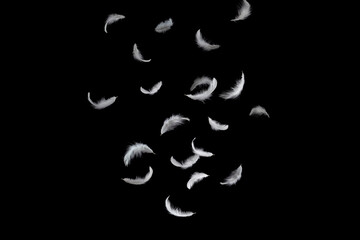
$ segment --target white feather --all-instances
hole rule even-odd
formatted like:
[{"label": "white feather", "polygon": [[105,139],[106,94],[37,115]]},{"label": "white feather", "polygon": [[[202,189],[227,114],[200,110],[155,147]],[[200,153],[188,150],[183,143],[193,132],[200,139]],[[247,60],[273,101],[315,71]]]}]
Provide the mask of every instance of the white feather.
[{"label": "white feather", "polygon": [[213,130],[218,131],[220,130],[221,131],[227,130],[228,129],[228,125],[224,124],[222,124],[214,120],[209,117],[208,116],[208,120],[210,125]]},{"label": "white feather", "polygon": [[143,177],[136,177],[135,179],[127,178],[123,178],[122,180],[130,184],[136,185],[140,185],[144,184],[149,181],[152,176],[153,172],[152,168],[149,165],[149,170],[147,174]]},{"label": "white feather", "polygon": [[202,77],[195,79],[191,87],[190,86],[190,91],[193,91],[197,86],[202,85],[210,85],[212,81],[209,77],[204,76]]},{"label": "white feather", "polygon": [[166,132],[170,131],[174,129],[178,126],[183,124],[186,121],[190,121],[190,119],[182,116],[183,115],[172,115],[172,116],[166,119],[165,120],[162,126],[160,135],[162,135]]},{"label": "white feather", "polygon": [[149,62],[152,60],[150,59],[145,60],[142,55],[138,48],[136,42],[133,47],[133,55],[134,59],[142,62]]},{"label": "white feather", "polygon": [[121,19],[124,19],[125,17],[124,15],[116,14],[111,14],[109,15],[108,15],[107,19],[106,19],[104,27],[104,30],[107,34],[107,26],[115,22],[116,22]]},{"label": "white feather", "polygon": [[117,97],[117,96],[112,97],[108,99],[101,98],[97,103],[93,102],[90,97],[90,92],[88,92],[88,100],[92,105],[94,108],[99,110],[107,107],[113,104],[115,101]]},{"label": "white feather", "polygon": [[230,21],[236,21],[243,20],[250,16],[251,14],[251,7],[249,3],[245,0],[243,0],[243,2],[241,6],[242,7],[239,7],[237,16],[233,19]]},{"label": "white feather", "polygon": [[198,93],[194,94],[186,94],[184,95],[194,100],[197,100],[203,102],[206,100],[208,100],[212,95],[217,86],[217,81],[214,77],[212,81],[211,82],[211,83],[207,89]]},{"label": "white feather", "polygon": [[239,167],[232,172],[231,173],[224,181],[225,182],[220,182],[221,185],[226,185],[230,186],[233,185],[240,180],[242,173],[242,166],[240,165]]},{"label": "white feather", "polygon": [[173,22],[171,18],[169,18],[169,19],[160,23],[156,26],[155,31],[159,33],[163,33],[169,30],[170,30],[173,25]]},{"label": "white feather", "polygon": [[152,149],[145,144],[139,143],[134,143],[128,147],[126,152],[124,156],[124,162],[125,166],[127,166],[129,165],[131,160],[136,157],[142,157],[140,156],[144,153],[150,153],[155,154]]},{"label": "white feather", "polygon": [[196,42],[198,46],[199,47],[204,50],[207,51],[209,51],[217,49],[221,46],[220,45],[214,44],[209,43],[208,41],[204,39],[200,31],[200,28],[196,33]]},{"label": "white feather", "polygon": [[210,157],[214,155],[213,153],[205,151],[204,150],[200,148],[196,148],[194,145],[194,140],[196,139],[195,137],[192,141],[191,146],[192,144],[192,147],[193,153],[199,155],[201,157]]},{"label": "white feather", "polygon": [[185,169],[189,168],[195,164],[198,160],[200,157],[199,155],[195,154],[193,155],[188,158],[183,162],[181,163],[176,160],[171,156],[171,158],[170,160],[173,165],[177,167],[179,167],[183,169]]},{"label": "white feather", "polygon": [[220,93],[220,97],[226,100],[230,99],[234,99],[238,97],[241,93],[243,89],[245,81],[244,73],[242,73],[242,76],[240,80],[236,81],[236,82],[235,86],[231,88],[232,89],[221,94]]},{"label": "white feather", "polygon": [[270,117],[268,113],[267,113],[266,109],[261,106],[258,105],[258,106],[252,108],[250,112],[249,116],[256,115],[254,116],[259,116],[264,115],[268,117],[269,119]]},{"label": "white feather", "polygon": [[166,198],[165,202],[165,206],[168,212],[172,215],[179,217],[187,217],[191,216],[195,214],[195,212],[187,211],[183,211],[180,209],[173,206],[172,205],[169,200],[170,195]]},{"label": "white feather", "polygon": [[140,91],[145,94],[152,95],[158,92],[162,85],[162,81],[160,81],[154,85],[150,90],[147,90],[141,87],[140,86]]},{"label": "white feather", "polygon": [[191,177],[188,181],[187,184],[187,188],[190,189],[191,189],[194,184],[209,176],[209,175],[204,173],[194,172]]}]

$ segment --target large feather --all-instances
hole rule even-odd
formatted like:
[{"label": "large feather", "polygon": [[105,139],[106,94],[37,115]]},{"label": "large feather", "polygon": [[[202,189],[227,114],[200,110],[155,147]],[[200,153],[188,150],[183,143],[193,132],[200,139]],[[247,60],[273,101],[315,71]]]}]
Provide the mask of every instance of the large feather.
[{"label": "large feather", "polygon": [[149,165],[149,170],[147,174],[143,177],[136,177],[135,179],[127,178],[123,178],[122,180],[130,184],[136,185],[140,185],[144,184],[149,181],[152,176],[153,172],[152,168]]},{"label": "large feather", "polygon": [[162,81],[160,81],[154,85],[150,90],[147,90],[141,87],[140,86],[140,91],[145,94],[152,95],[158,92],[162,85]]},{"label": "large feather", "polygon": [[168,212],[172,215],[179,217],[187,217],[191,216],[195,214],[195,212],[187,211],[183,211],[180,209],[173,206],[172,205],[169,200],[170,195],[166,198],[165,202],[165,206]]},{"label": "large feather", "polygon": [[240,80],[236,81],[236,83],[234,87],[232,87],[232,89],[221,94],[220,93],[220,97],[226,100],[229,99],[234,99],[238,97],[241,93],[243,89],[245,81],[244,73],[242,73],[242,76]]},{"label": "large feather", "polygon": [[222,124],[214,120],[209,117],[208,116],[208,120],[210,125],[213,130],[218,131],[220,130],[221,131],[227,130],[228,129],[228,125],[224,124]]},{"label": "large feather", "polygon": [[142,62],[149,62],[152,60],[150,59],[145,60],[142,55],[138,48],[136,42],[133,47],[133,55],[134,59],[139,61]]},{"label": "large feather", "polygon": [[259,116],[264,115],[268,117],[269,119],[270,117],[268,113],[267,113],[266,109],[259,105],[257,106],[252,108],[250,112],[249,116],[254,116],[252,115]]},{"label": "large feather", "polygon": [[101,98],[97,103],[93,102],[90,97],[90,92],[88,92],[88,100],[94,108],[99,110],[107,107],[113,104],[115,101],[117,97],[117,96],[112,97],[108,99]]},{"label": "large feather", "polygon": [[128,147],[126,152],[124,156],[124,162],[125,166],[127,166],[129,165],[131,160],[136,157],[142,157],[140,156],[144,153],[150,153],[155,154],[152,149],[145,144],[141,143],[134,143]]},{"label": "large feather", "polygon": [[214,44],[209,43],[208,41],[204,39],[200,31],[200,28],[196,33],[196,42],[198,46],[199,47],[204,50],[207,51],[209,51],[217,49],[221,46],[220,45]]},{"label": "large feather", "polygon": [[210,157],[214,155],[213,153],[205,151],[204,150],[200,148],[196,148],[194,145],[194,140],[196,139],[195,137],[192,141],[191,146],[192,144],[192,147],[193,153],[199,155],[201,157]]},{"label": "large feather", "polygon": [[124,15],[116,14],[111,14],[109,15],[108,15],[107,19],[106,19],[104,27],[104,30],[107,34],[107,26],[121,19],[124,19],[125,17]]},{"label": "large feather", "polygon": [[236,182],[240,180],[242,173],[242,166],[240,165],[239,167],[232,172],[231,173],[224,181],[225,182],[220,182],[221,185],[226,185],[230,186],[235,184]]},{"label": "large feather", "polygon": [[181,163],[176,160],[171,156],[171,158],[170,160],[173,165],[177,167],[179,167],[183,169],[185,169],[189,168],[195,164],[198,160],[200,157],[199,155],[195,154],[193,155],[188,158],[183,162]]},{"label": "large feather", "polygon": [[194,94],[186,94],[184,95],[194,100],[197,100],[203,102],[206,100],[208,100],[212,95],[217,86],[217,81],[214,77],[211,82],[211,83],[207,89],[198,93]]},{"label": "large feather", "polygon": [[171,18],[169,18],[169,19],[160,23],[156,26],[155,31],[159,33],[163,33],[169,30],[170,30],[173,25],[173,22]]},{"label": "large feather", "polygon": [[207,84],[205,85],[210,85],[212,81],[209,77],[204,76],[202,77],[195,79],[191,87],[190,86],[190,91],[193,91],[197,86]]},{"label": "large feather", "polygon": [[194,184],[200,181],[204,178],[208,177],[209,175],[204,173],[194,172],[190,178],[187,183],[187,188],[190,189],[191,189]]},{"label": "large feather", "polygon": [[239,7],[237,16],[233,19],[230,21],[236,21],[243,20],[250,16],[251,14],[251,7],[249,3],[245,0],[243,0],[242,5]]},{"label": "large feather", "polygon": [[186,121],[190,121],[190,119],[182,116],[183,115],[172,115],[172,116],[166,119],[165,120],[162,126],[160,135],[162,135],[166,132],[170,131],[174,129],[178,126],[183,124]]}]

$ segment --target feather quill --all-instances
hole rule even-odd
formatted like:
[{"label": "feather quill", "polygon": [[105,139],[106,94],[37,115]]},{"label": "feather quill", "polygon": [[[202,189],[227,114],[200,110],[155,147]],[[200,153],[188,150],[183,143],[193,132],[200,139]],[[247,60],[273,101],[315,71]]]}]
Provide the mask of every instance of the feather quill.
[{"label": "feather quill", "polygon": [[242,173],[242,166],[240,165],[239,167],[232,172],[231,173],[224,181],[225,182],[220,182],[221,185],[226,185],[230,186],[233,185],[240,180]]},{"label": "feather quill", "polygon": [[113,104],[115,101],[117,97],[117,96],[112,97],[108,99],[101,98],[97,103],[96,101],[96,103],[91,100],[90,96],[90,92],[88,92],[88,100],[94,108],[99,110],[107,107]]},{"label": "feather quill", "polygon": [[133,56],[135,60],[142,62],[149,62],[152,60],[150,59],[145,60],[142,55],[138,48],[136,42],[133,47]]},{"label": "feather quill", "polygon": [[149,170],[147,174],[143,177],[136,177],[135,179],[127,178],[126,178],[121,179],[127,183],[135,185],[140,185],[144,184],[149,181],[152,176],[153,172],[152,168],[149,165]]},{"label": "feather quill", "polygon": [[124,156],[124,162],[125,166],[127,166],[129,165],[131,160],[136,157],[141,157],[143,153],[150,153],[155,154],[152,149],[145,144],[141,143],[134,143],[128,147],[126,152]]},{"label": "feather quill", "polygon": [[208,116],[208,120],[211,127],[214,131],[223,131],[228,129],[228,125],[224,124],[222,124],[214,120],[209,117]]},{"label": "feather quill", "polygon": [[178,126],[183,124],[186,121],[190,121],[190,119],[182,116],[183,115],[172,115],[172,116],[166,119],[165,120],[162,126],[160,135],[162,135],[167,132],[173,130]]},{"label": "feather quill", "polygon": [[243,0],[242,5],[239,7],[237,16],[234,19],[230,20],[235,22],[237,21],[242,20],[243,20],[247,18],[251,15],[251,7],[249,3],[245,0]]},{"label": "feather quill", "polygon": [[162,85],[162,81],[160,81],[154,85],[150,90],[147,90],[142,87],[140,87],[140,91],[145,94],[152,95],[153,95],[158,92]]},{"label": "feather quill", "polygon": [[214,155],[213,153],[205,151],[204,150],[200,148],[196,148],[194,145],[194,140],[196,139],[195,137],[192,141],[191,146],[192,144],[192,147],[193,153],[199,155],[201,157],[210,157]]},{"label": "feather quill", "polygon": [[257,106],[252,108],[250,112],[249,116],[254,116],[252,115],[259,116],[264,115],[268,117],[269,119],[270,117],[268,113],[267,113],[266,109],[259,105]]},{"label": "feather quill", "polygon": [[236,81],[236,82],[235,86],[231,88],[232,89],[221,94],[220,93],[220,97],[226,100],[230,99],[234,99],[238,97],[241,93],[243,89],[245,81],[244,73],[242,73],[242,76],[240,80]]},{"label": "feather quill", "polygon": [[192,188],[194,184],[209,176],[209,175],[204,173],[194,172],[190,178],[187,183],[187,188],[190,189]]},{"label": "feather quill", "polygon": [[168,212],[172,215],[179,217],[187,217],[191,216],[195,214],[195,212],[187,211],[183,211],[180,209],[175,207],[170,203],[169,199],[170,195],[166,198],[165,202],[165,206]]},{"label": "feather quill", "polygon": [[209,77],[204,76],[202,77],[195,79],[191,87],[190,86],[190,91],[193,91],[197,86],[202,85],[210,85],[212,81]]},{"label": "feather quill", "polygon": [[196,42],[199,48],[200,48],[206,51],[209,51],[217,49],[221,46],[217,44],[212,44],[207,41],[209,40],[205,40],[202,35],[200,29],[196,32]]},{"label": "feather quill", "polygon": [[193,155],[188,158],[183,162],[181,163],[176,160],[171,156],[171,158],[170,160],[173,165],[177,167],[179,167],[183,169],[185,169],[189,168],[195,164],[198,160],[200,157],[199,155],[195,154]]},{"label": "feather quill", "polygon": [[120,19],[124,19],[125,17],[124,15],[116,14],[112,14],[108,15],[108,16],[105,22],[104,29],[105,32],[108,33],[107,30],[107,26],[111,24],[120,20]]},{"label": "feather quill", "polygon": [[155,31],[159,33],[163,33],[169,30],[170,30],[173,25],[173,22],[171,18],[169,18],[169,19],[160,23],[156,26]]},{"label": "feather quill", "polygon": [[197,100],[203,102],[206,100],[208,100],[212,95],[217,86],[217,80],[214,78],[213,78],[208,88],[205,90],[195,94],[186,94],[184,95],[194,100]]}]

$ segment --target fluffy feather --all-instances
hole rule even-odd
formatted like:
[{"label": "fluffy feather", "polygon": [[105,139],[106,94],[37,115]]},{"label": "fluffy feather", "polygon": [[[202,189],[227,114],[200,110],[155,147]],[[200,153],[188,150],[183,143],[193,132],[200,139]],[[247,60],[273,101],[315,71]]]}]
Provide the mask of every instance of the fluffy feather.
[{"label": "fluffy feather", "polygon": [[224,181],[225,182],[220,182],[221,185],[226,185],[230,186],[233,185],[240,180],[242,173],[242,167],[241,165],[231,173]]},{"label": "fluffy feather", "polygon": [[200,28],[196,33],[196,42],[199,48],[200,48],[206,51],[209,51],[217,49],[221,46],[220,45],[214,44],[209,43],[208,41],[204,39],[200,31]]},{"label": "fluffy feather", "polygon": [[231,88],[232,89],[221,94],[220,93],[220,97],[226,100],[230,99],[234,99],[238,97],[241,93],[243,89],[245,81],[244,73],[242,73],[242,76],[240,80],[236,81],[236,82],[235,86]]},{"label": "fluffy feather", "polygon": [[147,90],[141,87],[140,86],[140,91],[145,94],[152,95],[158,92],[162,85],[162,81],[160,81],[154,85],[150,90]]},{"label": "fluffy feather", "polygon": [[195,154],[193,155],[188,158],[183,162],[181,163],[176,160],[171,156],[171,158],[170,160],[173,165],[177,167],[179,167],[183,169],[185,169],[189,168],[195,164],[198,160],[200,157],[199,155]]},{"label": "fluffy feather", "polygon": [[188,181],[187,184],[187,188],[190,189],[191,189],[194,184],[209,176],[209,175],[204,173],[194,172],[191,177]]},{"label": "fluffy feather", "polygon": [[208,100],[212,95],[217,86],[217,80],[214,78],[213,78],[208,88],[205,90],[195,94],[186,94],[184,95],[194,100],[197,100],[203,102],[206,100]]},{"label": "fluffy feather", "polygon": [[155,31],[159,33],[163,33],[169,30],[170,30],[173,25],[173,22],[171,18],[169,18],[169,19],[160,23],[156,26]]},{"label": "fluffy feather", "polygon": [[111,14],[109,15],[108,15],[107,19],[106,19],[104,27],[104,30],[107,34],[107,26],[115,22],[116,22],[121,19],[124,19],[125,17],[124,15],[116,14]]},{"label": "fluffy feather", "polygon": [[88,92],[88,100],[94,108],[99,110],[107,107],[113,104],[115,101],[117,97],[117,96],[112,97],[108,99],[101,98],[97,103],[93,102],[90,97],[90,92]]},{"label": "fluffy feather", "polygon": [[147,174],[143,177],[136,177],[135,179],[127,178],[123,178],[122,180],[130,184],[136,185],[140,185],[144,184],[149,181],[152,176],[153,172],[152,168],[149,165],[149,170]]},{"label": "fluffy feather", "polygon": [[195,212],[187,211],[183,211],[180,209],[172,206],[172,205],[169,200],[170,195],[166,198],[165,202],[165,206],[168,212],[172,215],[179,217],[187,217],[191,216],[195,214]]},{"label": "fluffy feather", "polygon": [[174,129],[178,126],[183,124],[186,121],[190,121],[190,119],[182,116],[183,115],[172,115],[172,116],[166,119],[165,120],[162,126],[160,135],[162,135],[166,132],[170,131]]},{"label": "fluffy feather", "polygon": [[194,145],[194,140],[196,139],[195,137],[192,141],[191,146],[192,144],[192,147],[193,153],[199,155],[201,157],[210,157],[214,155],[213,153],[204,151],[204,150],[200,148],[196,148]]},{"label": "fluffy feather", "polygon": [[257,106],[252,108],[250,112],[249,116],[254,116],[252,115],[259,116],[264,115],[268,117],[269,119],[270,117],[268,113],[267,113],[266,109],[259,105]]},{"label": "fluffy feather", "polygon": [[152,60],[150,59],[145,60],[142,55],[138,48],[136,42],[133,47],[133,55],[134,59],[139,61],[142,62],[149,62]]},{"label": "fluffy feather", "polygon": [[193,91],[197,86],[202,85],[210,85],[212,81],[209,77],[204,76],[202,77],[195,79],[191,87],[190,86],[190,91]]},{"label": "fluffy feather", "polygon": [[230,20],[235,22],[237,21],[242,20],[243,20],[250,16],[251,14],[251,7],[249,3],[245,0],[243,0],[242,5],[239,7],[237,16],[234,19]]},{"label": "fluffy feather", "polygon": [[220,130],[221,131],[227,130],[228,129],[228,125],[224,124],[222,124],[214,120],[209,117],[208,116],[208,120],[210,125],[213,130],[218,131]]},{"label": "fluffy feather", "polygon": [[141,143],[134,143],[128,147],[126,152],[124,156],[124,162],[125,166],[127,166],[129,165],[131,160],[136,157],[142,157],[140,156],[144,153],[150,153],[155,154],[152,149],[145,144]]}]

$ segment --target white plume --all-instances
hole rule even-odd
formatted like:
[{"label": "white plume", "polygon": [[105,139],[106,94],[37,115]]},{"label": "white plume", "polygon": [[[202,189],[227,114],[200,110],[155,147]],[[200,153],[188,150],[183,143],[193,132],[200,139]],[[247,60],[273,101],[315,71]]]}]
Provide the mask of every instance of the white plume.
[{"label": "white plume", "polygon": [[242,76],[240,80],[236,81],[236,83],[234,87],[232,87],[232,89],[221,94],[220,97],[226,100],[229,99],[234,99],[238,97],[241,93],[243,89],[245,81],[244,73],[242,73]]},{"label": "white plume", "polygon": [[187,184],[187,188],[190,189],[191,189],[194,184],[200,181],[204,178],[208,177],[210,175],[208,175],[204,173],[194,172],[191,177],[188,181]]},{"label": "white plume", "polygon": [[161,130],[161,134],[159,135],[163,135],[166,132],[170,131],[174,129],[178,126],[183,124],[185,120],[186,121],[190,121],[190,119],[182,116],[183,115],[172,115],[172,116],[166,119],[165,120],[163,124]]},{"label": "white plume", "polygon": [[192,141],[191,146],[192,144],[192,147],[193,153],[199,155],[201,157],[210,157],[214,155],[213,153],[204,151],[204,150],[200,148],[196,148],[194,145],[194,140],[196,139],[195,137]]},{"label": "white plume", "polygon": [[158,92],[162,85],[162,81],[160,81],[154,85],[150,90],[147,90],[141,87],[140,86],[140,91],[145,94],[152,95]]},{"label": "white plume", "polygon": [[112,14],[108,15],[108,16],[105,22],[104,30],[107,34],[107,25],[109,25],[121,19],[124,19],[125,17],[124,15],[116,14]]},{"label": "white plume", "polygon": [[212,81],[209,77],[204,76],[202,77],[195,79],[191,87],[190,86],[190,91],[193,91],[197,86],[207,84],[205,85],[210,85]]},{"label": "white plume", "polygon": [[143,59],[143,57],[141,53],[138,49],[136,42],[133,47],[133,55],[134,59],[142,62],[149,62],[152,60],[150,59],[147,60]]},{"label": "white plume", "polygon": [[170,30],[173,25],[173,22],[171,18],[169,18],[169,19],[160,23],[156,26],[155,31],[159,33],[163,33],[169,30]]},{"label": "white plume", "polygon": [[268,113],[267,113],[266,109],[261,106],[258,105],[258,106],[252,108],[250,112],[249,116],[256,115],[254,116],[259,116],[264,115],[268,117],[269,119],[270,117]]},{"label": "white plume", "polygon": [[123,178],[122,180],[130,184],[136,185],[140,185],[144,184],[149,181],[152,176],[153,172],[152,168],[149,165],[149,170],[147,174],[143,177],[137,177],[134,179],[127,178]]},{"label": "white plume", "polygon": [[155,154],[152,149],[145,144],[139,143],[134,143],[128,147],[126,152],[124,156],[124,162],[125,166],[127,166],[129,165],[131,160],[136,157],[142,157],[140,156],[144,153],[150,153]]},{"label": "white plume", "polygon": [[209,51],[217,49],[221,46],[220,45],[214,44],[210,44],[207,40],[206,41],[203,37],[200,31],[200,28],[196,33],[196,42],[199,47],[206,51]]},{"label": "white plume", "polygon": [[88,100],[92,105],[94,108],[99,110],[107,107],[113,104],[115,101],[117,97],[117,96],[112,97],[108,99],[101,98],[97,103],[93,102],[90,98],[90,92],[88,92]]},{"label": "white plume", "polygon": [[234,184],[238,181],[240,180],[242,172],[242,167],[241,165],[231,173],[224,181],[225,182],[220,182],[221,185],[226,185],[230,186]]},{"label": "white plume", "polygon": [[213,93],[217,86],[217,80],[214,78],[213,78],[208,88],[208,89],[205,90],[195,94],[186,94],[184,95],[194,100],[197,100],[203,102],[211,97]]},{"label": "white plume", "polygon": [[210,125],[213,130],[218,131],[220,130],[221,131],[227,130],[228,129],[228,125],[224,124],[220,124],[220,123],[214,120],[209,117],[208,116],[208,120]]},{"label": "white plume", "polygon": [[188,158],[183,162],[181,163],[176,160],[171,156],[171,158],[170,160],[173,165],[177,167],[179,167],[183,169],[185,169],[189,168],[195,164],[198,160],[200,157],[199,155],[195,154],[193,155]]},{"label": "white plume", "polygon": [[179,217],[187,217],[191,216],[195,214],[195,212],[187,211],[183,211],[180,209],[172,206],[172,205],[169,200],[170,195],[166,198],[165,202],[165,206],[168,212],[172,215]]},{"label": "white plume", "polygon": [[247,17],[251,15],[251,7],[249,3],[245,0],[243,0],[243,2],[241,6],[242,7],[239,7],[237,16],[233,19],[230,21],[237,21],[246,19]]}]

